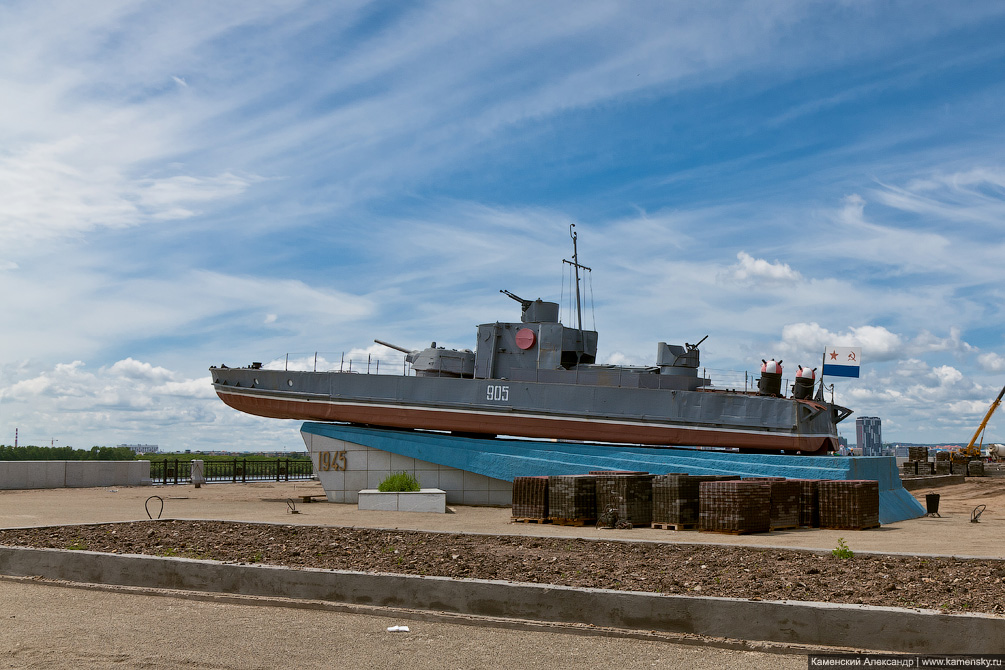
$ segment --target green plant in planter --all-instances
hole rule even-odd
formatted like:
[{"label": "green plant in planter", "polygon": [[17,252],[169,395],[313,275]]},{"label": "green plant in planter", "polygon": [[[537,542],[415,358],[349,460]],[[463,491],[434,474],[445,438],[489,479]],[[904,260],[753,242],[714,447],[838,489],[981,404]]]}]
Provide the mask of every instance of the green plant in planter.
[{"label": "green plant in planter", "polygon": [[834,557],[841,559],[849,559],[854,556],[854,552],[847,545],[843,538],[839,538],[838,541],[837,547],[831,552]]},{"label": "green plant in planter", "polygon": [[416,478],[407,472],[402,471],[392,473],[385,478],[378,486],[378,491],[383,492],[416,492],[420,490],[420,485]]}]

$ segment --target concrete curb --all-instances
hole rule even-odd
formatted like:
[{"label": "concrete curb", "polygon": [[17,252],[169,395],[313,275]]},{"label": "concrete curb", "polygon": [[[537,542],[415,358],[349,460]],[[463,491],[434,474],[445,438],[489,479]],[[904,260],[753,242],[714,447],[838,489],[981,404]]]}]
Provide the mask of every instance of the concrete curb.
[{"label": "concrete curb", "polygon": [[78,582],[325,601],[341,603],[544,621],[812,646],[836,646],[881,651],[920,653],[1002,653],[1005,636],[1005,618],[982,615],[949,615],[931,611],[837,604],[693,597],[481,580],[472,580],[229,564],[200,560],[50,549],[0,547],[0,574],[17,577],[33,576]]},{"label": "concrete curb", "polygon": [[936,488],[964,484],[966,480],[964,475],[930,475],[926,476],[904,477],[901,482],[905,490],[912,491],[928,488]]}]

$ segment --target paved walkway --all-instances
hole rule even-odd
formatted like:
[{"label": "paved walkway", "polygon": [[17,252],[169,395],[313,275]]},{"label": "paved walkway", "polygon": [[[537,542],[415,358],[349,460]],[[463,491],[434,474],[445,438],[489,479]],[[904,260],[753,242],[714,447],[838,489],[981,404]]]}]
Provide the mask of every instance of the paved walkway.
[{"label": "paved walkway", "polygon": [[[52,525],[148,519],[144,506],[150,496],[160,496],[164,500],[163,518],[216,519],[310,525],[354,526],[437,531],[621,539],[692,543],[710,543],[832,550],[842,537],[853,551],[895,552],[1005,558],[1005,478],[970,479],[967,484],[912,492],[922,502],[927,492],[939,493],[941,518],[925,517],[904,521],[865,531],[800,529],[741,536],[696,532],[638,528],[626,531],[540,524],[510,523],[510,508],[453,506],[450,514],[359,511],[355,505],[301,502],[302,495],[324,495],[317,482],[226,484],[209,484],[197,489],[193,485],[13,491],[0,491],[0,527]],[[988,505],[977,524],[970,523],[970,515],[977,504]],[[155,499],[146,504],[155,517],[160,510],[160,502]],[[298,513],[292,515],[286,500],[293,500]]]},{"label": "paved walkway", "polygon": [[[318,609],[252,598],[200,597],[175,593],[85,589],[0,578],[0,663],[11,668],[81,667],[306,668],[575,668],[606,665],[627,668],[806,668],[804,656],[679,643],[668,637],[639,638],[590,634],[570,627],[538,626],[518,630],[498,621],[468,620],[456,623],[425,615],[386,616],[389,612],[330,607]],[[191,486],[0,491],[0,528],[147,519],[143,504],[154,494],[164,499],[164,518],[221,519],[281,523],[362,526],[440,531],[617,538],[658,541],[703,542],[833,549],[840,535],[853,550],[1005,557],[1005,480],[989,480],[939,489],[941,518],[921,518],[867,531],[798,530],[740,537],[646,529],[619,531],[509,523],[509,508],[457,507],[448,515],[357,511],[354,506],[301,502],[301,495],[322,493],[317,483],[214,484],[197,489]],[[970,524],[970,513],[976,504],[988,505],[978,524]],[[386,631],[394,625],[408,625],[409,633]],[[156,517],[160,503],[155,498],[148,503]],[[286,500],[293,499],[299,514],[291,514]],[[914,492],[922,501],[928,491]]]},{"label": "paved walkway", "polygon": [[[675,644],[656,638],[650,640],[568,633],[560,629],[516,630],[490,625],[471,625],[258,604],[251,599],[233,603],[222,598],[194,599],[80,589],[0,580],[0,609],[3,620],[0,635],[0,662],[4,668],[205,668],[238,670],[288,668],[329,670],[343,668],[473,669],[478,668],[581,668],[600,667],[714,670],[718,668],[800,670],[807,665],[803,656]],[[410,632],[388,632],[387,627],[406,625]]]}]

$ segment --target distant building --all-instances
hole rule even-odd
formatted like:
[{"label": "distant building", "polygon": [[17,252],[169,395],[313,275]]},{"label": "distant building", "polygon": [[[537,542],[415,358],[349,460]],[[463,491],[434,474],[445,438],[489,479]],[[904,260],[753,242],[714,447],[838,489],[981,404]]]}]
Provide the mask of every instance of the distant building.
[{"label": "distant building", "polygon": [[131,449],[135,453],[158,453],[159,449],[158,445],[138,444],[133,445],[129,444],[120,444],[116,447],[123,447]]},{"label": "distant building", "polygon": [[878,417],[858,417],[856,421],[857,448],[863,456],[878,456],[883,454],[883,447],[881,431],[881,419]]}]

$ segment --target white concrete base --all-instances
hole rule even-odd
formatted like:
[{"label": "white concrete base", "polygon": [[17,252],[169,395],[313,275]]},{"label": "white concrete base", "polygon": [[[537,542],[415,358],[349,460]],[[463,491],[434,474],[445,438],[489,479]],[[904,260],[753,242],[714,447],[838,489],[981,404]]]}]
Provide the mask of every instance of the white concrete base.
[{"label": "white concrete base", "polygon": [[446,513],[446,492],[439,489],[421,489],[417,492],[381,492],[375,489],[366,489],[358,492],[358,510],[422,512]]},{"label": "white concrete base", "polygon": [[446,504],[509,506],[512,502],[512,482],[492,478],[451,467],[400,455],[354,443],[307,433],[302,434],[313,463],[315,472],[326,493],[328,502],[356,504],[360,490],[375,489],[389,475],[395,472],[404,471],[415,476],[421,488],[434,488],[446,491]]}]

